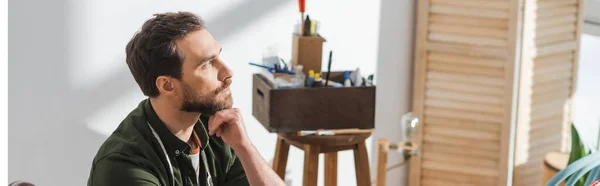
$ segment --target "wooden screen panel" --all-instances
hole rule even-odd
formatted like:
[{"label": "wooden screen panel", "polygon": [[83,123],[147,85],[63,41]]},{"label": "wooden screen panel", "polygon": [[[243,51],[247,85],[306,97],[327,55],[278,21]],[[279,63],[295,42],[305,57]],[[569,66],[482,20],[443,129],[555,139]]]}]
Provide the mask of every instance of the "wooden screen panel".
[{"label": "wooden screen panel", "polygon": [[[421,146],[422,154],[411,159],[410,185],[506,185],[511,182],[516,185],[541,185],[541,165],[544,153],[563,149],[569,134],[569,128],[566,121],[570,121],[570,105],[568,101],[573,94],[576,74],[580,31],[582,20],[582,0],[418,0],[415,60],[415,73],[413,99],[413,111],[424,121],[415,141]],[[511,136],[511,127],[515,132],[515,137]]]},{"label": "wooden screen panel", "polygon": [[525,0],[523,35],[523,45],[521,59],[521,73],[519,93],[518,119],[515,143],[514,179],[513,184],[517,186],[534,185],[542,185],[542,174],[543,158],[548,152],[565,150],[569,136],[570,118],[570,97],[573,96],[579,43],[579,34],[581,26],[582,0]]},{"label": "wooden screen panel", "polygon": [[508,0],[483,1],[478,0],[428,0],[418,2],[418,16],[416,38],[415,75],[413,110],[423,121],[416,140],[421,146],[422,154],[411,160],[410,185],[506,185],[509,163],[507,159],[509,151],[510,112],[512,107],[513,68],[516,42],[516,26],[509,25],[517,19],[517,8],[513,6],[516,1]]}]

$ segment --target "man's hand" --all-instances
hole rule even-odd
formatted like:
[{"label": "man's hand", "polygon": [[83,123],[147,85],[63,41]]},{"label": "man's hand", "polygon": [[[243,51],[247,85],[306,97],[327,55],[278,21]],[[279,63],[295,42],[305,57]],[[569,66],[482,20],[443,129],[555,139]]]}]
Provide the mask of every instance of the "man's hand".
[{"label": "man's hand", "polygon": [[208,125],[209,131],[209,135],[213,135],[216,134],[217,136],[222,138],[224,142],[230,145],[234,150],[251,144],[247,135],[243,119],[240,110],[236,108],[232,108],[216,112],[214,115],[209,118]]},{"label": "man's hand", "polygon": [[229,144],[239,159],[250,184],[251,185],[265,185],[282,186],[286,185],[283,181],[273,170],[260,155],[260,154],[252,144],[247,135],[241,113],[236,107],[231,109],[223,110],[215,113],[214,115],[210,117],[208,123],[209,135],[216,135],[221,137],[225,143]]}]

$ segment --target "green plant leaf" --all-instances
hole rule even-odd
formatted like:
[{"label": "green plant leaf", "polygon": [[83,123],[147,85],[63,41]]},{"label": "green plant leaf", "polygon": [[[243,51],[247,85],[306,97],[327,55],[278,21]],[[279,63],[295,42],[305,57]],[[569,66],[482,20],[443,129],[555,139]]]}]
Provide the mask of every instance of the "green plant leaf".
[{"label": "green plant leaf", "polygon": [[[589,154],[589,148],[587,151],[584,145],[579,136],[578,132],[573,123],[571,125],[571,142],[572,142],[571,146],[571,150],[569,158],[568,164],[570,164],[585,156]],[[580,179],[576,182],[575,186],[583,186],[586,178],[587,174]]]}]

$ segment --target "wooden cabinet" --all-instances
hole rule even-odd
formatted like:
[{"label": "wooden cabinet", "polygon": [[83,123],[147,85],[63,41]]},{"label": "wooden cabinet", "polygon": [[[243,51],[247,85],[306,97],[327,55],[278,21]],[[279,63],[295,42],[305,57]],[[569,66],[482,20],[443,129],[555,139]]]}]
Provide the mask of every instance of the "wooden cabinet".
[{"label": "wooden cabinet", "polygon": [[423,121],[416,139],[422,148],[420,156],[412,157],[409,181],[410,185],[506,185],[509,181],[516,185],[542,185],[542,167],[544,153],[552,151],[558,151],[566,146],[569,134],[570,108],[569,98],[573,95],[582,15],[582,0],[419,0],[417,14],[413,110]]}]

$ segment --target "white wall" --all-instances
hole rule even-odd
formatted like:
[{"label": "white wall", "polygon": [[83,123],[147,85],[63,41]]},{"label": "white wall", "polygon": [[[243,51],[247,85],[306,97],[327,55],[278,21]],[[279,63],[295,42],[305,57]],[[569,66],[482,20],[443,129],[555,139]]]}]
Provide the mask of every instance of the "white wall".
[{"label": "white wall", "polygon": [[[255,1],[247,0],[200,1],[196,0],[159,1],[133,0],[126,1],[110,0],[97,1],[65,0],[44,1],[40,0],[11,0],[9,4],[9,138],[9,182],[17,180],[27,180],[39,185],[84,185],[87,180],[92,159],[100,145],[131,109],[135,108],[144,97],[131,76],[124,61],[124,47],[135,31],[154,13],[170,11],[192,11],[202,16],[207,23],[208,28],[224,48],[223,57],[236,75],[232,87],[235,105],[242,109],[250,137],[265,158],[269,160],[273,157],[276,136],[266,132],[251,114],[251,75],[256,69],[249,68],[247,61],[260,61],[262,49],[276,44],[282,56],[290,59],[292,26],[299,18],[296,1],[268,0]],[[307,0],[307,10],[313,19],[321,20],[321,34],[327,38],[324,50],[334,49],[334,61],[332,68],[336,70],[360,68],[366,74],[377,72],[376,80],[379,84],[377,94],[376,137],[386,137],[397,141],[399,116],[408,110],[412,54],[413,4],[411,0],[396,1],[386,0],[380,1],[362,0],[327,1]],[[353,156],[350,150],[339,154],[338,185],[355,185]],[[291,172],[286,177],[292,179],[294,186],[301,185],[303,152],[295,148],[291,148],[288,166]],[[394,171],[387,176],[389,185],[399,185],[406,180],[402,172]],[[321,164],[318,184],[322,186],[323,170]],[[391,155],[390,164],[399,161],[399,156]],[[371,149],[371,141],[366,146]]]},{"label": "white wall", "polygon": [[[392,142],[396,142],[402,140],[399,134],[402,132],[400,124],[402,114],[411,111],[412,82],[414,42],[414,33],[416,1],[407,0],[397,1],[385,0],[381,2],[381,7],[378,63],[377,72],[376,130],[373,139],[386,138]],[[392,170],[387,173],[387,185],[408,185],[408,165]],[[390,152],[388,156],[388,166],[401,162],[403,159],[400,153]],[[377,140],[373,140],[372,166],[372,174],[375,175],[376,165],[376,145]],[[377,178],[372,176],[373,179]]]},{"label": "white wall", "polygon": [[587,21],[595,22],[596,24],[600,24],[600,11],[598,11],[600,8],[600,0],[585,0],[585,2],[584,7],[585,5],[584,19]]},{"label": "white wall", "polygon": [[600,86],[598,86],[598,80],[600,80],[600,75],[598,72],[600,69],[600,54],[596,51],[600,51],[600,12],[596,10],[600,9],[600,0],[586,0],[585,9],[585,22],[581,39],[578,68],[577,85],[574,104],[574,122],[584,143],[591,147],[598,147],[600,132]]},{"label": "white wall", "polygon": [[[600,86],[598,86],[598,80],[600,80],[600,54],[597,53],[600,51],[600,35],[594,35],[586,33],[588,30],[584,30],[581,39],[578,67],[577,82],[574,103],[574,109],[573,113],[574,119],[574,123],[581,137],[585,144],[591,147],[597,147],[598,143],[599,130],[600,126]],[[588,25],[594,27],[600,27],[597,25]]]}]

